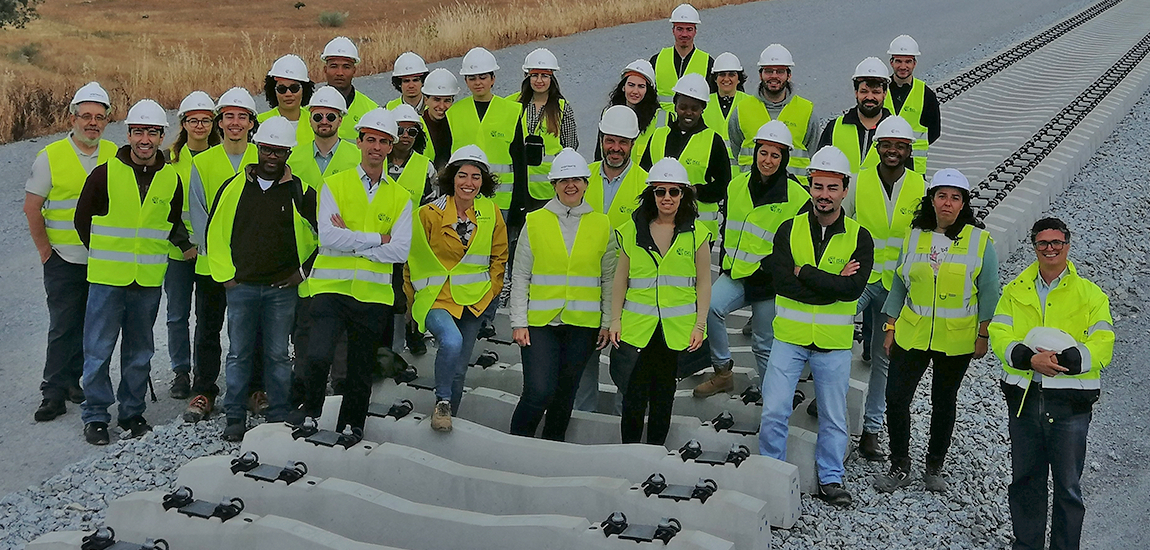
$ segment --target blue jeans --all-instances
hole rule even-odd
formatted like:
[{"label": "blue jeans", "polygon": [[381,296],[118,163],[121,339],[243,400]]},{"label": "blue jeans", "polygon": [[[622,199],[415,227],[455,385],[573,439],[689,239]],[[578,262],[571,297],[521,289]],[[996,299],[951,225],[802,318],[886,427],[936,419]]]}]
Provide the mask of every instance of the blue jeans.
[{"label": "blue jeans", "polygon": [[163,289],[167,299],[167,318],[168,348],[171,367],[174,372],[191,373],[191,343],[189,325],[195,276],[195,261],[174,260],[169,258],[163,285]]},{"label": "blue jeans", "polygon": [[[725,319],[732,312],[748,305],[745,296],[743,283],[732,279],[725,273],[712,284],[712,294],[707,325],[712,359],[712,363],[717,366],[725,365],[731,357]],[[752,311],[752,350],[756,357],[756,365],[761,379],[767,368],[771,352],[771,342],[773,338],[773,319],[775,315],[775,303],[773,299],[750,303]]]},{"label": "blue jeans", "polygon": [[523,347],[521,351],[523,366],[523,391],[511,419],[510,434],[533,438],[539,425],[546,415],[541,437],[548,440],[563,441],[570,419],[575,397],[575,392],[589,355],[594,354],[598,332],[596,328],[566,325],[528,327],[531,345]]},{"label": "blue jeans", "polygon": [[849,435],[846,417],[846,397],[849,385],[851,350],[815,351],[774,339],[770,363],[762,382],[763,408],[760,430],[760,454],[785,461],[789,418],[791,414],[794,390],[805,365],[809,362],[814,379],[819,428],[816,449],[816,462],[820,484],[841,483],[844,469],[843,460],[849,440]]},{"label": "blue jeans", "polygon": [[[869,308],[873,317],[871,325],[871,355],[868,393],[864,409],[864,431],[877,434],[882,430],[886,406],[886,388],[890,359],[884,348],[886,332],[881,329],[887,321],[887,316],[881,312],[889,292],[879,281],[866,286],[857,304],[857,313],[861,313]],[[864,340],[868,335],[864,333]]]},{"label": "blue jeans", "polygon": [[464,307],[461,318],[456,320],[446,309],[430,309],[425,320],[425,325],[435,338],[438,345],[434,366],[435,370],[435,397],[437,401],[447,400],[451,403],[452,415],[456,415],[461,399],[467,370],[472,352],[476,343],[476,336],[484,324],[490,321],[497,308],[498,298],[496,297],[485,311],[478,317],[473,314],[468,307]]},{"label": "blue jeans", "polygon": [[265,417],[272,422],[282,420],[290,410],[291,361],[288,354],[288,341],[293,328],[298,294],[298,287],[278,288],[241,283],[226,290],[229,345],[225,366],[226,390],[223,409],[229,420],[246,418],[245,403],[247,398],[258,334],[262,335],[264,382],[269,404]]},{"label": "blue jeans", "polygon": [[[82,378],[85,400],[81,407],[81,416],[84,423],[97,422],[110,423],[109,407],[118,400],[118,415],[121,420],[141,414],[146,410],[145,400],[151,360],[154,353],[153,327],[157,318],[161,294],[160,287],[119,287],[93,283],[89,287],[84,324],[84,365]],[[110,375],[110,361],[118,339],[121,343],[120,383],[114,396]]]}]

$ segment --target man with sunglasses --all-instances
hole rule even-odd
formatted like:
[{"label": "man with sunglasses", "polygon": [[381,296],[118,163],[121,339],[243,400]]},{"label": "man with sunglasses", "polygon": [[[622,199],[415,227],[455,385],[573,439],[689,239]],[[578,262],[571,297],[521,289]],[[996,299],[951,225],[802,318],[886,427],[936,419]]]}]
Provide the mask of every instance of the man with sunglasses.
[{"label": "man with sunglasses", "polygon": [[291,149],[297,145],[295,131],[287,119],[273,116],[262,124],[253,138],[258,147],[258,160],[224,183],[212,212],[207,235],[208,257],[213,279],[227,289],[229,347],[226,366],[227,391],[223,407],[228,421],[221,437],[227,441],[240,441],[246,431],[246,414],[244,400],[247,396],[258,334],[262,337],[266,389],[269,405],[265,416],[269,422],[284,421],[290,410],[291,364],[288,353],[288,340],[294,324],[298,297],[307,293],[301,287],[315,254],[316,192],[293,174],[287,164]]},{"label": "man with sunglasses", "polygon": [[1065,223],[1056,218],[1045,218],[1034,223],[1029,236],[1038,259],[1005,287],[988,329],[991,348],[1003,365],[1000,382],[1008,407],[1012,470],[1012,480],[1008,488],[1008,500],[1015,538],[1014,549],[1043,549],[1047,525],[1048,479],[1053,476],[1053,512],[1050,524],[1050,548],[1079,548],[1085,508],[1080,487],[1093,404],[1099,399],[1101,370],[1112,361],[1115,336],[1108,298],[1097,285],[1079,276],[1074,264],[1067,259],[1072,235]]},{"label": "man with sunglasses", "polygon": [[343,96],[332,86],[323,86],[317,90],[311,99],[309,107],[309,123],[314,137],[308,141],[301,141],[293,149],[288,159],[288,165],[303,182],[318,192],[322,186],[324,178],[355,166],[359,161],[359,155],[354,143],[341,138],[339,134],[346,111],[346,103]]},{"label": "man with sunglasses", "polygon": [[327,84],[335,88],[344,97],[346,104],[346,113],[344,117],[348,123],[340,126],[339,137],[349,141],[356,141],[357,133],[354,127],[364,114],[378,108],[378,103],[355,89],[353,82],[360,59],[357,47],[349,38],[340,36],[333,39],[326,45],[321,56],[324,66],[323,70]]},{"label": "man with sunglasses", "polygon": [[424,109],[424,98],[421,90],[425,79],[430,72],[424,61],[419,55],[412,52],[403,52],[396,60],[392,74],[392,85],[402,96],[388,102],[385,107],[393,112],[400,104],[406,104],[414,108],[417,113],[422,113]]}]

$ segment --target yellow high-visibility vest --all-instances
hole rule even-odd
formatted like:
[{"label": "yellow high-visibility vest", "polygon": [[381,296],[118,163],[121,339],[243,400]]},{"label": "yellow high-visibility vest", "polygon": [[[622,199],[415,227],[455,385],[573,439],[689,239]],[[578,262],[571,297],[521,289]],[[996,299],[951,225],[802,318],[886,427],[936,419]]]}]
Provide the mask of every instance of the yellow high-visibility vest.
[{"label": "yellow high-visibility vest", "polygon": [[510,145],[514,139],[522,106],[515,102],[499,96],[493,96],[484,117],[480,121],[473,97],[468,97],[455,102],[446,112],[452,139],[452,153],[466,145],[476,144],[486,154],[492,173],[499,179],[494,200],[502,210],[510,207],[514,181],[514,176],[510,151]]},{"label": "yellow high-visibility vest", "polygon": [[916,138],[912,143],[912,157],[914,161],[914,169],[921,174],[925,174],[927,163],[927,157],[929,146],[928,129],[921,124],[921,117],[924,106],[926,84],[922,81],[916,78],[912,81],[912,87],[900,110],[896,111],[893,104],[892,95],[888,92],[884,101],[884,107],[890,112],[901,117],[909,123]]},{"label": "yellow high-visibility vest", "polygon": [[589,165],[591,175],[584,198],[594,211],[607,214],[612,228],[617,228],[631,219],[632,212],[638,208],[638,198],[646,187],[647,172],[636,163],[632,163],[627,173],[614,196],[611,204],[605,204],[604,184],[601,171],[602,162],[596,162]]},{"label": "yellow high-visibility vest", "polygon": [[[59,249],[66,248],[87,254],[74,225],[75,209],[88,173],[81,164],[69,137],[65,137],[44,147],[38,154],[46,154],[48,160],[52,186],[42,208],[48,240],[52,247]],[[112,142],[101,139],[98,145],[97,164],[104,164],[114,157],[118,147]]]},{"label": "yellow high-visibility vest", "polygon": [[876,167],[867,169],[859,174],[855,189],[857,221],[870,232],[874,245],[874,266],[868,282],[873,283],[881,281],[885,289],[890,290],[897,268],[897,262],[916,210],[925,194],[925,180],[919,173],[909,170],[905,171],[902,187],[891,212],[887,208],[886,193]]},{"label": "yellow high-visibility vest", "polygon": [[569,253],[556,214],[544,208],[527,214],[525,227],[531,246],[533,261],[528,296],[528,326],[546,326],[558,316],[562,324],[600,329],[602,302],[601,263],[610,239],[610,222],[605,214],[590,212],[581,216],[575,239]]},{"label": "yellow high-visibility vest", "polygon": [[[674,62],[675,51],[673,47],[665,47],[658,53],[654,66],[656,81],[656,88],[661,109],[669,113],[674,113],[673,99],[674,95],[673,88],[682,76],[676,73]],[[692,53],[683,74],[694,73],[706,78],[710,55],[696,47]]]},{"label": "yellow high-visibility vest", "polygon": [[779,203],[769,203],[756,207],[750,194],[749,181],[751,172],[737,175],[728,188],[727,215],[725,227],[723,269],[730,271],[732,279],[741,279],[749,276],[759,269],[762,260],[772,253],[775,232],[782,223],[795,217],[803,206],[810,201],[810,195],[797,181],[787,178],[787,201]]},{"label": "yellow high-visibility vest", "polygon": [[[805,141],[810,118],[813,112],[813,104],[810,100],[794,95],[779,114],[778,119],[786,125],[791,133],[793,141],[787,169],[790,174],[798,178],[801,184],[807,185],[807,170],[811,153],[806,148]],[[744,137],[737,161],[741,171],[749,171],[754,162],[755,137],[760,127],[772,119],[764,103],[757,97],[752,100],[739,103],[738,122]]]},{"label": "yellow high-visibility vest", "polygon": [[[245,166],[256,163],[258,159],[257,147],[252,143],[248,143],[238,168],[233,166],[222,144],[214,146],[196,156],[192,161],[203,187],[207,212],[211,213],[220,189],[225,182],[242,172]],[[208,259],[205,251],[201,250],[197,256],[195,270],[196,274],[207,276],[212,274]]]},{"label": "yellow high-visibility vest", "polygon": [[170,243],[168,238],[174,225],[168,220],[171,210],[171,202],[175,198],[178,177],[174,168],[166,164],[154,174],[148,190],[142,201],[134,170],[115,157],[107,162],[108,196],[108,214],[92,217],[87,276],[89,283],[123,287],[135,283],[144,287],[158,287],[162,285],[167,266]]}]

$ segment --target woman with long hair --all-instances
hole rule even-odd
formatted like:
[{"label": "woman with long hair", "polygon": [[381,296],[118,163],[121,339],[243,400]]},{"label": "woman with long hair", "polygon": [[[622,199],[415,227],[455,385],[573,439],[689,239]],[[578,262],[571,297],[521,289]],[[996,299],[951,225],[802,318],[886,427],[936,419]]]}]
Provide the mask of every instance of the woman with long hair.
[{"label": "woman with long hair", "polygon": [[265,78],[264,87],[265,98],[271,109],[257,116],[257,121],[261,123],[274,116],[282,116],[288,120],[296,130],[297,141],[302,144],[313,140],[313,133],[308,118],[310,116],[308,106],[316,86],[310,79],[306,65],[300,57],[292,54],[287,54],[276,60]]},{"label": "woman with long hair", "polygon": [[[607,107],[618,105],[626,105],[636,112],[641,133],[634,141],[631,153],[632,162],[639,163],[655,129],[667,123],[666,112],[661,109],[655,88],[654,69],[647,60],[638,59],[625,67],[621,73],[621,78],[610,94]],[[602,160],[601,142],[596,149],[595,160]]]},{"label": "woman with long hair", "polygon": [[562,94],[555,74],[559,69],[556,57],[547,49],[539,48],[527,55],[522,68],[525,74],[519,93],[507,97],[521,105],[522,111],[515,141],[523,144],[524,154],[515,160],[526,164],[527,186],[530,199],[526,202],[528,212],[540,208],[556,194],[548,178],[553,158],[564,148],[578,149],[577,129],[573,110]]}]

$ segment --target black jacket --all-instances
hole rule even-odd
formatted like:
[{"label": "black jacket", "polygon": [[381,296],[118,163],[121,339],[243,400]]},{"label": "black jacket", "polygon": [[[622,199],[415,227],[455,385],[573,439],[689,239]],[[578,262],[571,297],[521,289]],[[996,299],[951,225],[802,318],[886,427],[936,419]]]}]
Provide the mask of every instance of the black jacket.
[{"label": "black jacket", "polygon": [[[700,202],[717,203],[725,200],[731,176],[729,153],[724,144],[721,136],[715,133],[713,137],[713,141],[706,172],[704,178],[707,185],[696,186],[697,198]],[[669,157],[678,158],[689,141],[694,135],[706,129],[705,125],[700,122],[694,129],[684,131],[679,128],[678,121],[673,121],[667,126],[670,130],[667,137],[665,148],[665,154]],[[650,147],[645,150],[639,166],[648,172],[655,161],[662,159],[652,159]]]}]

